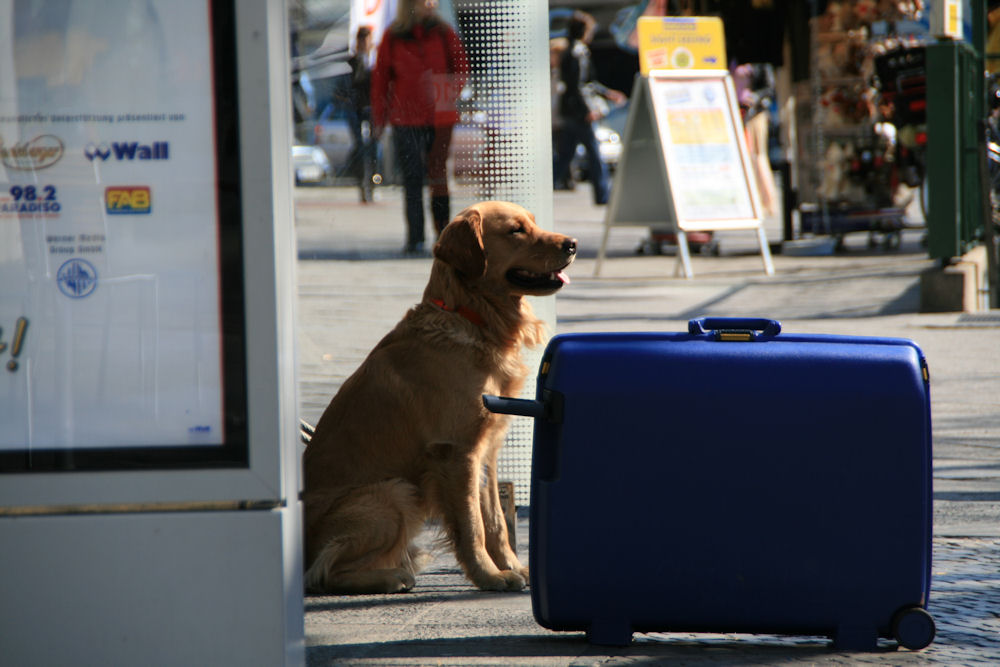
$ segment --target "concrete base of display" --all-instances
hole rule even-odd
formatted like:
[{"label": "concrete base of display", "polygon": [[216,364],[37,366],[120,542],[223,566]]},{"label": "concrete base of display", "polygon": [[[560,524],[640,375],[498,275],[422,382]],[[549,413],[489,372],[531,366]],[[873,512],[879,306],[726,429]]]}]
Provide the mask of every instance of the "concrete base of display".
[{"label": "concrete base of display", "polygon": [[147,512],[0,517],[0,591],[0,625],[3,629],[3,663],[23,665],[302,665],[304,656],[299,503],[287,507],[234,511]]},{"label": "concrete base of display", "polygon": [[978,246],[947,266],[928,269],[921,274],[920,285],[920,312],[976,312],[987,309],[987,254],[984,246]]}]

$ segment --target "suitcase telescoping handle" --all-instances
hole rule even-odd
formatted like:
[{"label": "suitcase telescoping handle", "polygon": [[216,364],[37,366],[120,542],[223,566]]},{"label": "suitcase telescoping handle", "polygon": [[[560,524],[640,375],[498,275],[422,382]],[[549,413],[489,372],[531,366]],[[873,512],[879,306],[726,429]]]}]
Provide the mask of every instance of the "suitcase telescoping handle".
[{"label": "suitcase telescoping handle", "polygon": [[693,335],[713,333],[717,340],[730,341],[741,341],[752,340],[762,337],[775,337],[781,332],[781,323],[775,320],[762,318],[705,317],[690,320],[688,326],[688,332]]},{"label": "suitcase telescoping handle", "polygon": [[557,392],[547,390],[542,392],[543,400],[534,400],[510,398],[484,394],[482,398],[484,407],[489,411],[498,414],[504,414],[530,417],[544,420],[554,423],[560,423],[562,419],[562,395]]},{"label": "suitcase telescoping handle", "polygon": [[510,398],[484,394],[482,398],[484,406],[487,410],[493,413],[542,418],[546,416],[545,407],[543,403],[533,400]]}]

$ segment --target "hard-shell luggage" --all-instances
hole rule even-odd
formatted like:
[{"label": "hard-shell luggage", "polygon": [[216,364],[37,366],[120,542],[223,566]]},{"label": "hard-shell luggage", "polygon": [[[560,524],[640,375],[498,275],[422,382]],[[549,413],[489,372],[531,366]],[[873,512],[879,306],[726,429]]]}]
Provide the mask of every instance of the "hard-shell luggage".
[{"label": "hard-shell luggage", "polygon": [[569,334],[554,337],[543,354],[535,401],[483,397],[489,410],[535,416],[529,534],[531,600],[536,621],[549,629],[586,631],[591,643],[627,645],[635,631],[745,632],[831,636],[839,649],[874,649],[879,637],[893,638],[906,648],[921,649],[934,639],[934,621],[927,612],[931,557],[931,422],[927,364],[917,344],[905,339],[782,333],[777,321],[721,318],[692,320],[688,333]]}]

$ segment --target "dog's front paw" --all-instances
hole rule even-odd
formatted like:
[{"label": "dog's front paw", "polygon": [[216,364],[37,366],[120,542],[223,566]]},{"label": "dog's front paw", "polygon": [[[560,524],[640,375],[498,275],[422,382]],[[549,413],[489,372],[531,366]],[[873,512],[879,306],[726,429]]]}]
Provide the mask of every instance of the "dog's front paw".
[{"label": "dog's front paw", "polygon": [[524,589],[526,585],[526,578],[519,573],[512,570],[503,570],[494,575],[485,575],[477,578],[475,582],[480,589],[490,591],[520,591]]},{"label": "dog's front paw", "polygon": [[526,586],[530,580],[529,573],[529,569],[527,566],[523,565],[515,559],[514,564],[506,566],[500,566],[502,571],[506,571],[509,570],[519,575],[524,581]]}]

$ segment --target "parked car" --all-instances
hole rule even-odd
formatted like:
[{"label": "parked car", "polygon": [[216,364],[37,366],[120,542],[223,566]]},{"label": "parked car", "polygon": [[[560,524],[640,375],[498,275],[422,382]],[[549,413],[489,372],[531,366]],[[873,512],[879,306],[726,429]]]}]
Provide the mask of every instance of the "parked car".
[{"label": "parked car", "polygon": [[353,139],[349,124],[344,116],[310,121],[311,139],[314,146],[320,148],[328,157],[334,176],[338,177],[347,175],[350,170],[353,147]]},{"label": "parked car", "polygon": [[[595,135],[598,141],[598,147],[601,158],[605,164],[609,174],[613,174],[616,169],[624,147],[623,141],[625,124],[628,116],[628,102],[624,105],[613,109],[608,115],[594,124]],[[576,181],[587,181],[588,170],[586,153],[582,145],[578,145],[571,166],[571,173]]]},{"label": "parked car", "polygon": [[463,90],[457,104],[460,111],[460,119],[453,129],[451,145],[451,154],[450,173],[459,181],[474,182],[481,176],[485,163],[490,157],[488,151],[490,135],[496,136],[496,132],[491,132],[490,116],[484,105],[474,96],[474,86],[469,85]]},{"label": "parked car", "polygon": [[599,143],[599,149],[602,159],[608,167],[609,171],[615,171],[624,147],[622,142],[625,130],[625,126],[628,116],[629,106],[627,102],[622,106],[612,109],[608,115],[596,122],[595,133]]},{"label": "parked car", "polygon": [[333,172],[328,158],[325,152],[316,146],[294,145],[292,149],[292,163],[296,185],[320,185],[329,184],[332,180]]},{"label": "parked car", "polygon": [[[358,179],[360,171],[360,163],[355,147],[349,119],[350,112],[347,92],[350,81],[350,73],[330,77],[324,82],[323,89],[329,91],[318,104],[316,116],[310,119],[302,121],[297,128],[296,136],[321,149],[328,157],[334,179]],[[387,129],[382,137],[377,150],[376,172],[386,176],[386,169],[390,159],[391,129]]]}]

